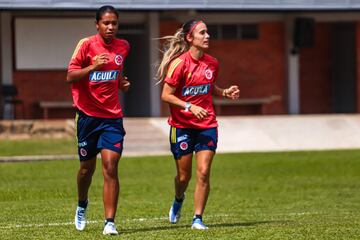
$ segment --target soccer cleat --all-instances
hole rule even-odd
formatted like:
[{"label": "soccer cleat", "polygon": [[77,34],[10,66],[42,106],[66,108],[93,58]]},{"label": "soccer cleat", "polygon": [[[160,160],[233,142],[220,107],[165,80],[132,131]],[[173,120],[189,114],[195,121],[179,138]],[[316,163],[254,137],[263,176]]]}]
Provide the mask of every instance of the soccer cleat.
[{"label": "soccer cleat", "polygon": [[208,228],[202,221],[200,218],[194,218],[192,222],[191,230],[192,229],[203,230],[207,230]]},{"label": "soccer cleat", "polygon": [[87,208],[83,208],[78,206],[76,210],[75,217],[75,226],[77,230],[81,231],[85,229],[86,225],[86,212]]},{"label": "soccer cleat", "polygon": [[170,209],[169,214],[169,221],[174,224],[178,222],[181,216],[181,210],[183,202],[185,198],[185,196],[184,194],[182,202],[177,202],[175,199],[172,206]]},{"label": "soccer cleat", "polygon": [[118,231],[116,229],[115,223],[113,222],[107,222],[104,227],[103,234],[104,235],[118,235]]}]

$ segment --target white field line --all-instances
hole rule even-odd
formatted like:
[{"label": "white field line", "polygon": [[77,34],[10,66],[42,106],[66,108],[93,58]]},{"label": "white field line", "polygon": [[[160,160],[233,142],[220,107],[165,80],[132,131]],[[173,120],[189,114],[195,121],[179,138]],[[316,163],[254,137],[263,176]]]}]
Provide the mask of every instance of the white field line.
[{"label": "white field line", "polygon": [[[0,229],[7,229],[26,228],[36,228],[54,226],[63,226],[72,225],[74,224],[73,220],[72,222],[49,223],[29,224],[17,224],[5,226],[0,226]],[[166,220],[169,218],[167,217],[156,217],[152,218],[142,218],[126,219],[119,222],[148,222],[160,220]],[[208,218],[227,217],[229,217],[229,215],[225,214],[216,214],[218,215],[213,215],[205,216]],[[87,221],[87,224],[95,224],[102,223],[105,221],[100,221],[94,220],[96,221]]]},{"label": "white field line", "polygon": [[292,216],[296,216],[309,215],[317,215],[321,213],[317,212],[301,212],[299,213],[289,213],[288,215]]},{"label": "white field line", "polygon": [[[63,226],[72,225],[75,223],[72,221],[70,222],[50,223],[28,224],[17,224],[5,226],[0,226],[0,229],[7,229],[26,228],[38,228],[42,227],[59,226]],[[169,218],[167,217],[156,217],[152,218],[141,218],[125,219],[119,221],[121,222],[148,222],[162,220],[166,220]],[[315,212],[294,212],[296,213],[280,214],[270,214],[273,215],[277,215],[275,216],[284,215],[293,216],[312,215],[316,215],[321,213]],[[231,214],[217,214],[213,215],[206,215],[206,218],[231,217],[232,217]],[[94,221],[87,221],[87,224],[95,224],[102,223],[105,221],[96,220],[92,220]]]}]

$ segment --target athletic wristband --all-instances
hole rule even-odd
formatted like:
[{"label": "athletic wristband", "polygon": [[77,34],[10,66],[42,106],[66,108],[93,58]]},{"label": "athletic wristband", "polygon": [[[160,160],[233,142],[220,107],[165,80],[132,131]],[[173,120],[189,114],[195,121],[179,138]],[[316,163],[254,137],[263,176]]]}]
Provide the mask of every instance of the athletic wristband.
[{"label": "athletic wristband", "polygon": [[189,112],[190,106],[191,108],[191,103],[190,102],[186,102],[185,105],[185,112]]}]

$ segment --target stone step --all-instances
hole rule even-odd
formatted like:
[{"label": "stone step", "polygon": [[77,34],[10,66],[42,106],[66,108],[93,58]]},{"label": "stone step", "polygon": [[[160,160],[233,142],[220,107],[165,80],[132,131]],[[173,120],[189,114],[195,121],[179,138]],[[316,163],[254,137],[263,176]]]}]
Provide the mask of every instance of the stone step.
[{"label": "stone step", "polygon": [[127,133],[125,137],[124,150],[124,156],[129,155],[133,155],[136,153],[146,155],[150,153],[155,154],[168,154],[170,153],[169,149],[168,136],[160,129],[153,125],[149,119],[133,119],[124,119],[124,127]]}]

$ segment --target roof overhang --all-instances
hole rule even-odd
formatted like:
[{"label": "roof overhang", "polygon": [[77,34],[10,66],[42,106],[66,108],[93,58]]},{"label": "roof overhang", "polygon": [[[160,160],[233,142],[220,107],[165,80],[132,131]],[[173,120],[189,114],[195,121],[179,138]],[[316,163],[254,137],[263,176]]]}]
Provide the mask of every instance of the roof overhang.
[{"label": "roof overhang", "polygon": [[279,11],[290,11],[303,10],[310,11],[333,10],[337,11],[346,10],[360,10],[360,0],[117,0],[71,0],[32,0],[0,0],[0,9],[7,9],[11,10],[26,9],[30,10],[32,9],[55,10],[63,9],[64,10],[89,10],[96,9],[103,5],[111,5],[118,9],[127,10],[180,10],[184,9],[209,10],[228,10]]}]

